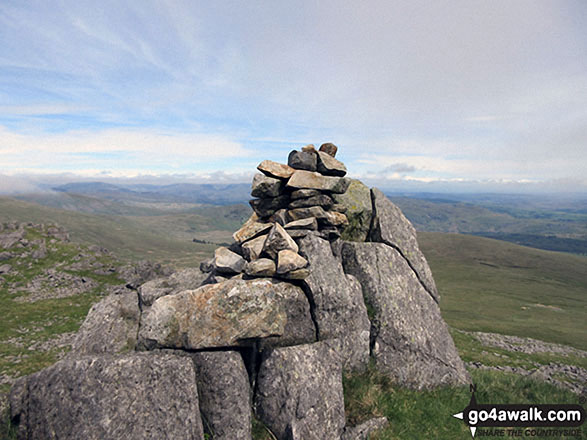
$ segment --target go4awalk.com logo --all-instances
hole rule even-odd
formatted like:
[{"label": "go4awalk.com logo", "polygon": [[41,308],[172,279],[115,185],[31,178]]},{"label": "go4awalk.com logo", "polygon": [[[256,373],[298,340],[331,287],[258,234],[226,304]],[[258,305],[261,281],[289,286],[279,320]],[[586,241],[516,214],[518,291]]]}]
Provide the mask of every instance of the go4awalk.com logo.
[{"label": "go4awalk.com logo", "polygon": [[[478,404],[475,397],[475,386],[471,387],[472,394],[469,405],[461,412],[452,416],[462,420],[470,429],[473,438],[477,432],[480,436],[495,437],[537,437],[560,438],[581,436],[580,426],[585,422],[585,412],[583,406],[576,404]],[[491,429],[478,431],[478,428],[489,428]]]}]

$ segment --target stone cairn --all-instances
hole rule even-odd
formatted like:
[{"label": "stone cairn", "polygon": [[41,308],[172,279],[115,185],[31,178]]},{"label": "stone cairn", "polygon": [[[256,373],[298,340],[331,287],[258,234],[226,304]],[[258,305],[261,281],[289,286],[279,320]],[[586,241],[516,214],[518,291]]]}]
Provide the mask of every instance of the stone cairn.
[{"label": "stone cairn", "polygon": [[249,277],[273,277],[289,280],[304,280],[309,274],[308,261],[298,253],[299,249],[295,240],[311,234],[330,240],[340,237],[342,231],[348,224],[345,205],[335,202],[332,195],[346,193],[351,181],[344,177],[347,171],[345,165],[335,158],[337,147],[331,143],[325,143],[317,151],[314,145],[307,145],[299,151],[294,150],[289,155],[287,165],[267,160],[260,163],[257,168],[261,172],[254,176],[251,195],[256,198],[249,202],[255,214],[233,235],[235,242],[231,248],[223,247],[216,249],[214,259],[202,263],[201,270],[210,274],[205,283],[220,282],[243,273]]},{"label": "stone cairn", "polygon": [[414,227],[382,192],[347,177],[345,165],[335,158],[337,146],[325,143],[318,151],[311,145],[290,153],[287,165],[263,160],[252,183],[252,216],[234,235],[233,245],[217,249],[213,258],[197,268],[185,269],[117,294],[111,294],[92,307],[75,338],[70,355],[52,366],[16,381],[10,393],[10,416],[20,439],[180,439],[251,440],[253,416],[263,423],[277,440],[360,440],[388,423],[383,417],[352,427],[346,421],[342,381],[343,373],[366,371],[368,364],[400,385],[416,389],[465,384],[470,380],[439,311],[439,296],[429,266],[419,248]]}]

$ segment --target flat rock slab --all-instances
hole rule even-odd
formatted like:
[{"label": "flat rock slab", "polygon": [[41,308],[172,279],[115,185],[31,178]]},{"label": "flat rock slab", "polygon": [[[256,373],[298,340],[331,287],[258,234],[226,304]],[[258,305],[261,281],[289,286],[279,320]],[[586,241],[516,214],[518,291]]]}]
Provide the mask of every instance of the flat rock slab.
[{"label": "flat rock slab", "polygon": [[253,213],[250,218],[246,221],[240,229],[233,234],[234,240],[238,243],[242,243],[263,233],[268,230],[273,226],[272,223],[268,223],[260,222],[257,214]]},{"label": "flat rock slab", "polygon": [[198,392],[193,364],[189,358],[147,353],[134,353],[120,356],[92,356],[63,360],[35,374],[19,379],[12,390],[10,398],[12,420],[19,419],[18,438],[27,439],[108,440],[129,439],[134,440],[171,438],[181,440],[199,440],[204,438],[198,402]]},{"label": "flat rock slab", "polygon": [[283,181],[279,179],[266,176],[267,175],[256,173],[253,179],[251,195],[254,197],[265,198],[278,196],[280,193],[283,185]]},{"label": "flat rock slab", "polygon": [[416,230],[413,226],[397,206],[390,201],[380,190],[374,187],[371,191],[372,195],[373,209],[373,221],[369,236],[370,241],[384,243],[398,250],[408,263],[424,287],[438,304],[440,298],[429,266],[423,254],[419,249]]},{"label": "flat rock slab", "polygon": [[204,427],[207,434],[212,435],[214,440],[251,440],[251,415],[249,378],[241,355],[235,351],[204,351],[191,354],[195,366],[200,409],[204,422]]},{"label": "flat rock slab", "polygon": [[304,189],[317,189],[323,191],[327,191],[340,194],[344,193],[347,189],[350,183],[349,179],[342,177],[338,177],[324,176],[317,172],[300,170],[296,170],[289,180],[286,186],[291,188]]},{"label": "flat rock slab", "polygon": [[134,350],[136,346],[140,315],[138,294],[134,291],[130,291],[120,294],[112,294],[106,297],[92,307],[75,337],[71,351],[67,356],[76,356],[90,354],[109,353],[113,354]]},{"label": "flat rock slab", "polygon": [[257,339],[284,335],[288,319],[286,307],[287,299],[292,295],[290,289],[300,289],[288,283],[281,283],[266,279],[239,280],[232,279],[220,283],[203,286],[196,290],[186,291],[158,299],[143,317],[139,334],[142,345],[148,348],[169,348],[200,349],[216,347],[249,346]]},{"label": "flat rock slab", "polygon": [[282,274],[300,269],[307,267],[308,261],[297,253],[291,250],[286,249],[279,251],[278,255],[277,270],[277,274]]},{"label": "flat rock slab", "polygon": [[333,205],[334,203],[333,199],[329,196],[325,194],[321,194],[306,198],[301,198],[293,201],[288,204],[288,209],[292,209],[305,207],[316,206],[321,206],[327,209]]},{"label": "flat rock slab", "polygon": [[142,306],[149,306],[157,299],[166,295],[176,293],[183,290],[190,290],[200,287],[207,275],[198,268],[187,268],[179,270],[168,277],[164,278],[160,278],[146,282],[138,288],[139,296]]},{"label": "flat rock slab", "polygon": [[281,195],[279,196],[270,198],[254,199],[249,201],[250,205],[257,215],[262,218],[268,217],[272,215],[279,210],[286,207],[289,201],[289,197],[285,195]]},{"label": "flat rock slab", "polygon": [[243,271],[246,261],[246,260],[239,255],[233,252],[225,247],[220,247],[215,250],[214,262],[214,266],[217,272],[221,274],[237,274]]},{"label": "flat rock slab", "polygon": [[404,386],[418,389],[447,385],[457,385],[469,383],[470,379],[454,345],[446,324],[442,319],[438,305],[423,287],[403,257],[393,248],[381,243],[364,243],[344,242],[342,248],[342,259],[345,271],[355,276],[361,284],[365,300],[374,312],[372,336],[374,344],[373,353],[378,370],[393,377],[395,381]]},{"label": "flat rock slab", "polygon": [[324,342],[264,351],[264,357],[258,374],[255,407],[258,418],[265,423],[278,439],[298,439],[311,440],[340,439],[344,429],[345,421],[342,380],[342,368],[337,354]]},{"label": "flat rock slab", "polygon": [[347,174],[347,170],[344,164],[329,154],[323,151],[319,151],[318,153],[317,171],[324,175],[337,176],[341,177]]},{"label": "flat rock slab", "polygon": [[250,276],[261,277],[272,277],[276,272],[276,265],[274,261],[270,259],[266,258],[260,258],[247,263],[244,270],[246,274]]}]

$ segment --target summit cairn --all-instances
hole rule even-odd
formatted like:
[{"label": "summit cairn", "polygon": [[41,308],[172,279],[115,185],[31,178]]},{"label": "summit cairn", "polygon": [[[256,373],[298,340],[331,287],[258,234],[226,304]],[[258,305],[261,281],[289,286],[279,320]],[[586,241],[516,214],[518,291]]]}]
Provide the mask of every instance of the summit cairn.
[{"label": "summit cairn", "polygon": [[289,154],[287,165],[267,160],[260,163],[257,168],[260,172],[253,177],[250,205],[254,212],[241,228],[233,234],[235,242],[231,248],[218,248],[213,259],[203,264],[200,269],[210,274],[205,282],[210,284],[242,274],[249,277],[274,277],[286,280],[303,280],[309,276],[308,261],[298,253],[299,249],[296,240],[312,235],[328,240],[338,239],[349,222],[345,214],[346,207],[336,202],[333,196],[344,194],[351,183],[350,179],[344,177],[347,172],[345,165],[335,158],[337,147],[332,144],[323,144],[319,152],[310,144]]},{"label": "summit cairn", "polygon": [[429,267],[418,246],[415,228],[382,192],[346,176],[346,166],[335,157],[339,148],[329,142],[317,149],[312,144],[289,153],[287,165],[267,160],[260,163],[252,184],[252,215],[233,236],[234,244],[216,249],[213,257],[196,268],[184,269],[168,277],[152,280],[124,293],[109,295],[91,309],[66,359],[16,382],[10,394],[11,417],[20,438],[147,439],[151,438],[251,440],[253,415],[279,440],[360,440],[388,423],[385,418],[372,419],[358,426],[349,426],[345,417],[342,373],[366,371],[371,360],[374,368],[401,386],[418,389],[469,384],[470,379],[440,313],[439,296]]}]

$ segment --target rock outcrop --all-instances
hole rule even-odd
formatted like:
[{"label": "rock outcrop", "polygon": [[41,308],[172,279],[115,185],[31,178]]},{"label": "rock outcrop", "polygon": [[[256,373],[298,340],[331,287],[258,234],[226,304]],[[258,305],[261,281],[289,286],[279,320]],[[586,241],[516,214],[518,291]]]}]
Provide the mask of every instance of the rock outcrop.
[{"label": "rock outcrop", "polygon": [[417,389],[468,383],[469,378],[440,314],[438,293],[426,260],[418,248],[416,232],[398,208],[380,192],[346,176],[346,167],[336,156],[338,148],[329,142],[318,149],[311,144],[289,154],[287,165],[263,160],[252,182],[252,215],[233,236],[235,243],[217,249],[211,259],[194,268],[131,286],[129,291],[106,297],[89,312],[68,359],[19,381],[11,396],[12,419],[19,429],[19,438],[154,438],[203,439],[204,431],[213,439],[250,439],[252,413],[280,440],[361,439],[387,423],[386,418],[374,419],[355,427],[346,424],[341,374],[366,370],[372,357],[375,368],[401,385]]}]

